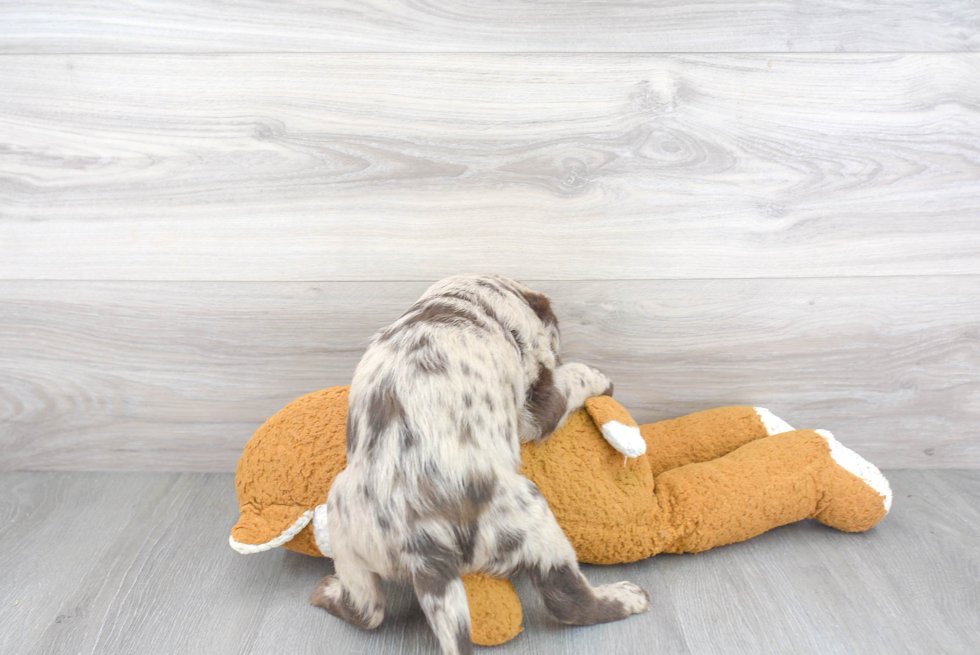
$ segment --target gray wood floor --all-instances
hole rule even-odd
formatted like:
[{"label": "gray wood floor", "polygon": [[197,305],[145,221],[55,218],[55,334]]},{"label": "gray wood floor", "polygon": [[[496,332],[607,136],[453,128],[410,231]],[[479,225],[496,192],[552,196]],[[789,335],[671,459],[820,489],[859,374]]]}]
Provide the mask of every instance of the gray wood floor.
[{"label": "gray wood floor", "polygon": [[[361,632],[307,604],[308,591],[330,568],[330,562],[283,551],[241,557],[227,546],[227,532],[238,516],[232,476],[228,474],[0,473],[0,652],[6,654],[236,653],[434,653],[436,645],[408,588],[389,586],[390,610],[382,627],[374,633]],[[621,623],[587,628],[559,627],[547,617],[537,596],[522,580],[517,586],[525,605],[525,631],[514,641],[489,653],[814,653],[825,654],[980,653],[980,470],[895,470],[888,473],[897,496],[892,513],[869,533],[847,536],[810,521],[784,527],[747,542],[695,555],[664,555],[629,565],[585,568],[587,576],[596,583],[630,578],[652,592],[653,611]]]}]

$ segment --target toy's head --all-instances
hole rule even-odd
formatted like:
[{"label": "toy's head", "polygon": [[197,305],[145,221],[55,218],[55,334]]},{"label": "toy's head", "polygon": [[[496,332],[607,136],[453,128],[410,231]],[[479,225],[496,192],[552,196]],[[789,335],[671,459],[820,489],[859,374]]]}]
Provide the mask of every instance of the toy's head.
[{"label": "toy's head", "polygon": [[[320,556],[330,554],[325,530],[315,531],[316,524],[325,524],[325,507],[328,491],[335,477],[346,465],[346,429],[349,386],[330,388],[309,394],[292,402],[261,426],[248,443],[238,464],[236,480],[241,516],[231,533],[230,544],[235,550],[246,554],[264,551],[280,546],[309,555]],[[318,545],[316,535],[318,531],[321,537]]]}]

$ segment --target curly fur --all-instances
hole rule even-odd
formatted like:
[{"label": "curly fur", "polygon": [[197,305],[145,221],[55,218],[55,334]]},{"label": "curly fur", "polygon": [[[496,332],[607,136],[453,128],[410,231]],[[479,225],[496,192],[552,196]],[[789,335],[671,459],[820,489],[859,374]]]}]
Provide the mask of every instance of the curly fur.
[{"label": "curly fur", "polygon": [[350,392],[347,443],[347,466],[330,489],[327,516],[337,574],[320,581],[310,601],[362,628],[376,628],[383,620],[384,600],[380,579],[410,581],[444,654],[471,653],[470,616],[460,576],[476,570],[503,577],[526,571],[552,615],[564,623],[585,624],[618,620],[648,608],[646,592],[628,582],[592,588],[579,571],[575,553],[534,483],[519,474],[521,442],[545,439],[591,396],[612,392],[611,382],[602,372],[579,363],[560,363],[558,323],[545,296],[505,276],[456,276],[433,285],[401,318],[375,336],[355,371]]}]

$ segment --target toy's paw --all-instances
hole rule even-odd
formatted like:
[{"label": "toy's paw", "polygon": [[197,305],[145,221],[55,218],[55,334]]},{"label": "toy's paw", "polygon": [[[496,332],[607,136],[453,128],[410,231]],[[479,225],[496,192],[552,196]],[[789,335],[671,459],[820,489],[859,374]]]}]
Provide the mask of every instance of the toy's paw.
[{"label": "toy's paw", "polygon": [[617,421],[613,420],[602,425],[601,432],[606,441],[621,453],[631,458],[635,458],[645,454],[647,445],[638,427],[626,425]]},{"label": "toy's paw", "polygon": [[769,436],[786,432],[790,432],[796,430],[792,426],[766,408],[754,407],[754,409]]},{"label": "toy's paw", "polygon": [[842,445],[830,431],[819,429],[814,431],[826,440],[832,457],[837,464],[863,481],[882,497],[886,514],[891,509],[893,495],[889,482],[876,466],[862,457],[852,450]]},{"label": "toy's paw", "polygon": [[629,615],[641,613],[649,610],[649,596],[646,591],[637,585],[626,581],[595,587],[597,594],[601,597],[619,602]]}]

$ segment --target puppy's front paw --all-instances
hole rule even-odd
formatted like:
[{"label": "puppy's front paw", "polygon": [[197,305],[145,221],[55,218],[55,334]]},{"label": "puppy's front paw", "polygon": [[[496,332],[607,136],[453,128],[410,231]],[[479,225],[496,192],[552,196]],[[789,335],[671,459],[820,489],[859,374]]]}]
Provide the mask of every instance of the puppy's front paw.
[{"label": "puppy's front paw", "polygon": [[596,378],[595,385],[595,389],[597,390],[601,388],[602,392],[597,392],[593,395],[603,395],[613,397],[614,385],[612,381],[608,376],[598,369],[593,368],[592,370]]},{"label": "puppy's front paw", "polygon": [[583,394],[586,398],[603,395],[613,395],[613,384],[610,378],[598,369],[582,363],[567,363],[557,369],[556,374],[563,381],[568,392]]}]

